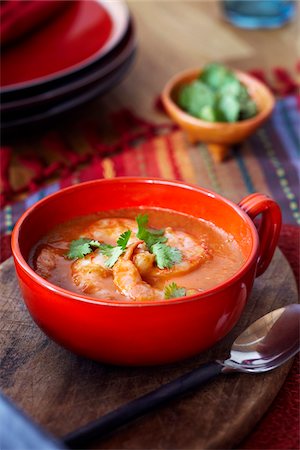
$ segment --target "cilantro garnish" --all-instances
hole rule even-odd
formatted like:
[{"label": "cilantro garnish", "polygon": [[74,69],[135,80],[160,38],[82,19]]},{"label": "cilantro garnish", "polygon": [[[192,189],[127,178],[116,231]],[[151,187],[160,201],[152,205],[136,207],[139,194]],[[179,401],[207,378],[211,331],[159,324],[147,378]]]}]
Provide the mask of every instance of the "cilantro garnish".
[{"label": "cilantro garnish", "polygon": [[[147,227],[148,221],[148,216],[140,214],[136,219],[138,226],[137,238],[143,240],[146,244],[149,251],[155,255],[157,266],[159,269],[170,268],[175,264],[181,262],[182,258],[181,251],[175,247],[172,247],[166,244],[167,237],[163,236],[164,230]],[[132,232],[128,230],[121,234],[117,241],[117,245],[113,246],[109,244],[103,243],[84,237],[71,242],[69,252],[66,256],[70,259],[82,258],[93,251],[98,248],[101,253],[108,258],[105,262],[105,267],[112,268],[119,258],[125,251]]]},{"label": "cilantro garnish", "polygon": [[118,259],[124,252],[128,243],[132,231],[128,230],[121,234],[117,242],[117,246],[113,246],[108,244],[100,243],[96,240],[92,240],[88,238],[82,238],[75,240],[71,242],[69,252],[66,256],[70,259],[82,258],[86,255],[92,252],[97,248],[99,248],[100,252],[109,258],[105,261],[105,266],[111,268],[115,264]]},{"label": "cilantro garnish", "polygon": [[92,240],[88,238],[81,238],[77,240],[74,240],[71,242],[69,251],[67,255],[66,254],[67,258],[72,259],[82,258],[86,255],[90,253],[96,248],[100,246],[100,244],[98,241]]},{"label": "cilantro garnish", "polygon": [[121,247],[117,246],[111,246],[106,244],[102,244],[100,248],[100,252],[109,258],[105,261],[105,266],[109,268],[112,268],[117,261],[119,257],[123,254],[124,250]]},{"label": "cilantro garnish", "polygon": [[173,282],[164,287],[164,298],[166,299],[177,298],[181,297],[186,296],[186,290],[184,287],[180,287],[174,282]]},{"label": "cilantro garnish", "polygon": [[107,267],[112,268],[117,261],[119,257],[123,254],[126,249],[129,239],[131,235],[131,231],[127,230],[126,232],[122,233],[117,241],[117,246],[112,246],[108,244],[100,244],[100,245],[99,249],[102,254],[108,257],[108,258],[105,263],[106,268]]},{"label": "cilantro garnish", "polygon": [[216,109],[218,118],[219,121],[226,122],[236,122],[238,119],[240,112],[240,105],[238,99],[234,96],[225,94],[221,96],[220,97],[216,105]]},{"label": "cilantro garnish", "polygon": [[123,232],[120,236],[117,241],[117,245],[123,249],[121,250],[125,251],[126,248],[131,235],[131,231],[130,230],[126,230],[128,231]]},{"label": "cilantro garnish", "polygon": [[190,114],[205,121],[214,122],[234,122],[250,118],[257,114],[257,108],[256,104],[251,98],[245,86],[239,80],[234,73],[223,65],[214,63],[206,65],[197,79],[190,83],[183,85],[179,93],[178,102],[179,106]]},{"label": "cilantro garnish", "polygon": [[180,250],[174,247],[169,246],[163,243],[158,242],[151,247],[151,252],[155,255],[156,259],[157,266],[161,269],[167,268],[171,268],[174,264],[181,262],[182,258]]},{"label": "cilantro garnish", "polygon": [[169,268],[175,264],[181,261],[181,253],[179,249],[166,245],[167,238],[163,235],[165,230],[161,229],[155,229],[147,227],[148,221],[148,216],[140,214],[136,219],[138,226],[138,230],[137,237],[145,242],[147,246],[149,251],[155,255],[157,265],[160,269]]},{"label": "cilantro garnish", "polygon": [[151,248],[154,244],[159,243],[163,243],[167,241],[167,238],[163,236],[164,232],[164,230],[163,229],[159,230],[160,229],[155,230],[147,227],[148,221],[148,215],[143,215],[141,214],[136,217],[136,221],[138,225],[138,228],[137,237],[145,242],[147,246],[149,251],[151,251]]},{"label": "cilantro garnish", "polygon": [[[179,105],[185,110],[194,116],[204,120],[207,120],[202,109],[206,108],[206,109],[210,108],[213,114],[213,108],[215,99],[215,95],[207,85],[200,80],[196,80],[189,84],[184,85],[180,91],[179,96]],[[211,121],[216,121],[216,118],[213,116]]]}]

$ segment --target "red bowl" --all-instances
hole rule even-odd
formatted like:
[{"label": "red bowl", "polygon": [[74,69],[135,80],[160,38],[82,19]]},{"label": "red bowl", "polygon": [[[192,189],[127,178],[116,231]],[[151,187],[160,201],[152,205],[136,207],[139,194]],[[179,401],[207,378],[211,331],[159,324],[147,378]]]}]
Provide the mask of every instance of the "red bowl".
[{"label": "red bowl", "polygon": [[[142,178],[118,178],[82,183],[60,191],[45,198],[26,211],[15,226],[12,237],[12,249],[18,278],[25,302],[34,320],[49,337],[74,352],[93,359],[109,363],[128,365],[149,365],[173,362],[194,355],[211,346],[229,332],[238,320],[244,308],[256,276],[264,272],[271,260],[279,237],[281,218],[279,206],[273,200],[262,194],[253,194],[247,197],[238,205],[208,190],[180,182]],[[245,257],[245,262],[238,272],[224,282],[202,293],[190,297],[152,302],[114,301],[89,297],[65,290],[50,283],[35,273],[27,262],[30,250],[41,237],[55,226],[76,216],[93,213],[97,211],[139,206],[167,208],[211,221],[233,235],[239,244]],[[262,218],[259,230],[254,226],[253,219],[261,213]]]}]

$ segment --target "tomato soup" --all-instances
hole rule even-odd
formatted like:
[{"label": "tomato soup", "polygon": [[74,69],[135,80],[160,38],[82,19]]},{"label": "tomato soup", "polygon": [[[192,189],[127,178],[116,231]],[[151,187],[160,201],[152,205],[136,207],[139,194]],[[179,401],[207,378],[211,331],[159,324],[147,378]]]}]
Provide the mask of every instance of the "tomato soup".
[{"label": "tomato soup", "polygon": [[105,211],[77,218],[59,225],[41,239],[31,251],[29,263],[38,274],[52,283],[68,290],[95,298],[134,301],[145,301],[162,300],[192,295],[209,289],[223,282],[239,270],[245,259],[239,246],[233,237],[210,222],[170,210],[157,208],[130,208],[111,211]]}]

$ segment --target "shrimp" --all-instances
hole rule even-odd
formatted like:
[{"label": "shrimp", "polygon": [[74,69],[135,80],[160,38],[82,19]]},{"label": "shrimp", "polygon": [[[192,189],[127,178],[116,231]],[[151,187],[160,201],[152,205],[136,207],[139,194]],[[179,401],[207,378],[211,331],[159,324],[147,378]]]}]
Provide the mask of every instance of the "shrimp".
[{"label": "shrimp", "polygon": [[72,278],[75,285],[85,293],[99,296],[108,295],[104,289],[104,279],[112,277],[115,287],[126,297],[139,301],[160,299],[164,298],[164,291],[160,289],[164,283],[163,279],[190,272],[200,265],[209,257],[209,253],[203,244],[186,232],[174,230],[170,227],[166,228],[164,234],[167,239],[166,244],[179,249],[182,257],[181,261],[175,264],[171,268],[159,269],[156,264],[155,256],[147,247],[145,243],[137,238],[137,226],[135,220],[122,218],[109,218],[99,220],[86,228],[82,235],[99,241],[111,244],[115,244],[120,235],[128,230],[132,231],[126,252],[122,255],[111,270],[105,266],[106,257],[97,250],[81,259],[76,260],[72,265]]},{"label": "shrimp", "polygon": [[111,293],[107,290],[103,288],[103,279],[107,278],[111,276],[111,270],[105,267],[105,263],[106,257],[101,254],[97,249],[94,253],[86,255],[84,258],[78,259],[72,263],[71,269],[72,277],[74,284],[83,292],[89,294],[101,296],[105,296],[111,299]]},{"label": "shrimp", "polygon": [[[168,245],[178,248],[182,254],[182,261],[176,265],[173,269],[173,274],[177,273],[176,274],[188,272],[194,269],[203,263],[209,256],[208,250],[203,243],[200,242],[186,232],[173,230],[171,227],[167,227],[165,231],[165,236],[167,237],[168,241],[167,240]],[[172,271],[172,267],[170,270]]]},{"label": "shrimp", "polygon": [[140,272],[131,259],[134,251],[142,241],[137,241],[129,246],[123,256],[119,258],[119,259],[113,268],[113,280],[115,285],[121,292],[125,296],[138,301],[147,301],[163,299],[163,291],[154,288],[149,284],[142,280]]},{"label": "shrimp", "polygon": [[[160,269],[155,265],[155,257],[147,248],[145,244],[139,245],[139,249],[136,250],[133,258],[133,262],[139,271],[142,277],[145,277],[147,281],[157,278],[175,276],[189,272],[195,269],[211,256],[203,243],[200,242],[186,232],[174,230],[170,227],[166,227],[164,235],[167,239],[166,244],[170,246],[175,247],[181,251],[182,258],[181,262],[177,263],[170,268]],[[108,218],[96,221],[87,228],[82,235],[103,242],[114,245],[121,234],[129,229],[133,232],[128,243],[130,245],[139,241],[136,235],[137,231],[137,224],[133,219],[119,218]]]},{"label": "shrimp", "polygon": [[155,255],[151,253],[147,250],[146,244],[142,243],[144,244],[137,245],[139,246],[135,249],[134,254],[132,259],[134,263],[142,277],[146,277],[149,273],[154,267],[155,261]]},{"label": "shrimp", "polygon": [[63,254],[63,250],[59,249],[47,244],[39,246],[36,252],[36,256],[34,259],[34,268],[37,273],[42,277],[46,279],[50,277],[52,272],[56,267],[58,258]]},{"label": "shrimp", "polygon": [[160,269],[155,266],[154,260],[145,254],[144,256],[138,254],[133,258],[138,267],[142,266],[142,276],[145,277],[146,281],[150,281],[157,278],[166,278],[184,274],[189,272],[198,267],[211,257],[209,250],[204,243],[200,242],[186,232],[174,230],[170,227],[166,227],[164,236],[168,238],[166,244],[172,247],[175,247],[180,250],[182,258],[180,262],[175,264],[170,268]]},{"label": "shrimp", "polygon": [[117,241],[121,234],[130,229],[132,232],[129,242],[131,244],[137,241],[136,235],[137,231],[137,226],[136,222],[132,219],[120,218],[107,218],[105,219],[101,219],[93,223],[85,229],[81,236],[83,236],[91,238],[100,242],[104,242],[108,244],[115,245]]},{"label": "shrimp", "polygon": [[[158,289],[153,287],[142,279],[141,272],[148,269],[148,264],[152,262],[152,254],[146,251],[141,253],[141,246],[139,242],[136,242],[129,247],[123,257],[120,258],[113,268],[113,282],[123,295],[137,301],[147,301],[164,299],[164,289]],[[186,295],[194,295],[200,292],[198,289],[190,288],[186,290]],[[137,252],[134,256],[134,253],[137,249]],[[137,262],[139,266],[135,266]],[[135,264],[132,260],[131,259],[135,260]]]},{"label": "shrimp", "polygon": [[[83,258],[78,259],[72,263],[71,270],[72,279],[75,285],[84,293],[99,296],[105,296],[110,299],[113,295],[103,287],[103,282],[105,278],[113,277],[111,269],[107,268],[105,264],[107,257],[102,254],[99,249],[92,253],[87,255]],[[135,235],[137,231],[137,226],[135,221],[131,219],[115,218],[108,218],[106,219],[100,219],[89,226],[83,231],[82,235],[108,244],[115,245],[121,234],[128,230],[134,231],[133,232],[128,243],[131,244],[138,241]]]}]

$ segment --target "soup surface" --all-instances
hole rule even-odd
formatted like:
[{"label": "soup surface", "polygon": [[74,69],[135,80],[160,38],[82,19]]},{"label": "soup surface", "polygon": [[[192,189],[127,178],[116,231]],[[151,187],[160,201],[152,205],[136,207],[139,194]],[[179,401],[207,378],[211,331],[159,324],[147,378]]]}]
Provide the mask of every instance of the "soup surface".
[{"label": "soup surface", "polygon": [[52,283],[71,291],[97,298],[118,300],[146,301],[161,300],[192,295],[214,287],[230,277],[241,267],[245,259],[239,246],[233,237],[210,222],[184,214],[160,208],[129,208],[120,210],[105,211],[74,219],[59,225],[38,242],[31,252],[29,262],[31,266],[38,274]]}]

